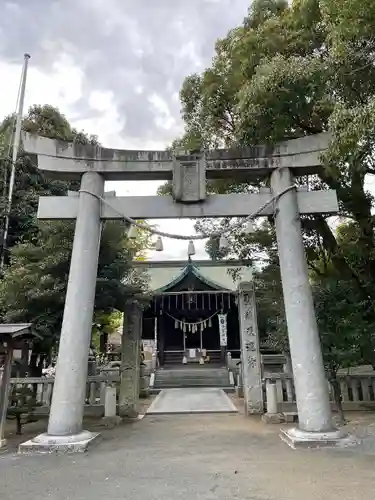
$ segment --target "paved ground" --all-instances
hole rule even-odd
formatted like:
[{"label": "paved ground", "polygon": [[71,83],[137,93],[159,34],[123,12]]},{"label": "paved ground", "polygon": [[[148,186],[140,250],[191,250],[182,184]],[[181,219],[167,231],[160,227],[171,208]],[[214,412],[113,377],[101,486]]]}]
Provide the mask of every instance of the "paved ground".
[{"label": "paved ground", "polygon": [[195,388],[193,389],[185,388],[179,389],[168,389],[161,391],[147,411],[148,414],[167,414],[190,413],[229,413],[238,411],[236,407],[228,396],[222,389],[214,388]]},{"label": "paved ground", "polygon": [[338,451],[293,451],[279,440],[277,427],[263,425],[258,418],[246,418],[239,414],[206,414],[200,415],[147,416],[141,421],[104,432],[102,441],[86,455],[21,457],[11,454],[0,456],[0,496],[1,500],[175,500],[321,500],[374,500],[375,474],[374,467],[375,449],[370,447],[365,455],[354,450]]}]

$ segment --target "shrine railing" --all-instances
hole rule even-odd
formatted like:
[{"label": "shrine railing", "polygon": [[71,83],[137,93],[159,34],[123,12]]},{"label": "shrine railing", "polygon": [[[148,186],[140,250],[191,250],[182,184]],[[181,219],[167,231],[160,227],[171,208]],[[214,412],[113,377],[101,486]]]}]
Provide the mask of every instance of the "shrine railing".
[{"label": "shrine railing", "polygon": [[[375,410],[375,373],[369,373],[344,375],[342,374],[338,376],[340,386],[343,409],[349,411],[363,410]],[[288,411],[292,411],[296,409],[296,401],[293,377],[291,374],[275,373],[270,373],[264,375],[264,399],[266,402],[266,386],[267,382],[276,384],[276,392],[279,412]],[[332,404],[333,400],[332,388],[327,381],[329,388]]]}]

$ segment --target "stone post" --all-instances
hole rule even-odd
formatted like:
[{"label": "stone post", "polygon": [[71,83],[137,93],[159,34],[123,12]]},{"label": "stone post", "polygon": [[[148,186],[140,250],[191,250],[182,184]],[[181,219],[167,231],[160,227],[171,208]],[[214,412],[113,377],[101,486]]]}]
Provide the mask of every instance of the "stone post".
[{"label": "stone post", "polygon": [[227,347],[225,346],[220,346],[220,358],[222,366],[225,367],[227,362]]},{"label": "stone post", "polygon": [[140,387],[140,365],[141,361],[140,356],[140,350],[142,330],[142,310],[136,300],[128,300],[125,305],[121,352],[121,376],[119,400],[119,413],[121,417],[134,418],[138,417],[138,411]]},{"label": "stone post", "polygon": [[245,412],[247,415],[252,414],[259,414],[263,413],[263,393],[261,375],[261,361],[257,320],[254,289],[253,284],[249,282],[239,283],[238,292],[238,298],[239,320],[241,348],[241,361],[243,390],[245,402]]},{"label": "stone post", "polygon": [[10,386],[11,373],[13,357],[13,347],[9,344],[5,346],[4,362],[3,366],[2,375],[0,372],[0,449],[6,447],[6,440],[4,436],[9,398]]},{"label": "stone post", "polygon": [[[83,451],[97,434],[93,434],[87,431],[82,431],[82,427],[91,336],[101,230],[101,202],[97,197],[83,191],[79,195],[79,203],[65,304],[56,371],[47,435],[43,434],[20,446],[20,451],[28,451],[32,448],[36,451],[56,450]],[[82,176],[81,189],[103,197],[104,191],[104,179],[100,174],[93,172],[87,172]]]},{"label": "stone post", "polygon": [[119,425],[122,421],[121,417],[117,415],[117,394],[116,385],[110,383],[105,386],[104,391],[104,416],[102,422],[105,426],[109,427],[113,427]]},{"label": "stone post", "polygon": [[276,389],[276,385],[275,383],[268,380],[267,379],[266,385],[267,413],[271,415],[274,415],[278,413],[277,393]]},{"label": "stone post", "polygon": [[165,318],[161,315],[158,322],[158,353],[159,365],[161,368],[164,367],[165,353],[164,355],[165,345],[165,336],[164,332],[165,326]]},{"label": "stone post", "polygon": [[106,387],[105,396],[105,400],[104,417],[107,418],[112,418],[116,417],[116,387],[115,387],[111,385],[107,385]]},{"label": "stone post", "polygon": [[268,379],[266,381],[266,402],[267,400],[266,407],[267,411],[262,417],[262,421],[268,424],[279,424],[285,421],[285,418],[283,414],[278,412],[277,390],[275,382]]},{"label": "stone post", "polygon": [[152,354],[152,362],[151,366],[152,368],[152,372],[154,372],[156,370],[157,366],[157,354],[158,353],[154,352]]},{"label": "stone post", "polygon": [[226,355],[227,360],[226,361],[226,365],[228,369],[232,370],[232,355],[230,351],[228,351]]},{"label": "stone post", "polygon": [[[314,308],[311,289],[309,282],[307,263],[304,251],[296,190],[291,190],[280,197],[275,208],[276,228],[283,292],[296,395],[299,421],[299,431],[318,433],[325,433],[333,430],[330,405]],[[290,169],[284,168],[275,170],[271,176],[271,186],[275,195],[292,185],[293,181]],[[290,433],[291,440],[299,438],[301,432],[294,432]]]}]

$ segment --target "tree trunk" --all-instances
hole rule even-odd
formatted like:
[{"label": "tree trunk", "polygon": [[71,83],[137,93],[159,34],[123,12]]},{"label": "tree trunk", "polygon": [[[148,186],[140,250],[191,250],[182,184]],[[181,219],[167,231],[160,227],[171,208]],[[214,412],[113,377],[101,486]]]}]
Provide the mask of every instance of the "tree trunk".
[{"label": "tree trunk", "polygon": [[108,333],[102,332],[100,334],[100,353],[105,355],[107,352],[108,337]]}]

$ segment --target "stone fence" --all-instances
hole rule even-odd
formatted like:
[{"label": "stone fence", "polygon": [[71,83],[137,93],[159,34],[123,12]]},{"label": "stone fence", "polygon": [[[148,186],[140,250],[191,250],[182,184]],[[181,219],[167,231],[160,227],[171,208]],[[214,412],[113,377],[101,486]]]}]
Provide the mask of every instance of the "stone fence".
[{"label": "stone fence", "polygon": [[[342,374],[338,375],[342,396],[342,403],[344,411],[358,411],[375,410],[375,372],[371,373],[355,374],[346,375]],[[280,413],[296,411],[296,402],[293,378],[292,374],[274,373],[269,373],[264,375],[264,393],[266,402],[266,390],[267,384],[275,384],[276,388],[276,395],[278,410]],[[329,386],[332,403],[334,407],[331,387]]]},{"label": "stone fence", "polygon": [[[48,414],[50,408],[55,378],[37,377],[29,377],[25,378],[11,378],[10,397],[8,410],[17,407],[24,407],[30,405],[32,399],[32,404],[35,409],[34,412],[38,414]],[[108,385],[116,384],[120,382],[120,374],[110,374],[108,375],[101,375],[91,376],[87,377],[85,408],[85,415],[100,416],[104,416],[104,409],[106,389]]]},{"label": "stone fence", "polygon": [[[10,400],[9,409],[26,405],[32,394],[33,403],[36,407],[36,413],[48,414],[51,402],[54,382],[54,378],[36,377],[38,378],[30,377],[26,378],[11,378]],[[342,394],[343,409],[347,411],[368,410],[375,410],[375,372],[367,374],[338,375]],[[85,415],[104,416],[104,409],[106,386],[120,383],[120,374],[88,376],[86,388]],[[282,413],[296,411],[296,402],[293,378],[291,374],[277,373],[269,373],[264,375],[264,398],[266,402],[266,385],[275,384],[278,411]]]}]

